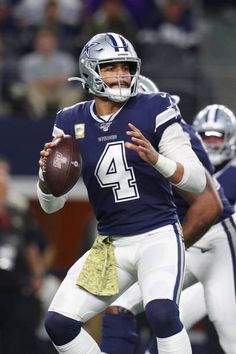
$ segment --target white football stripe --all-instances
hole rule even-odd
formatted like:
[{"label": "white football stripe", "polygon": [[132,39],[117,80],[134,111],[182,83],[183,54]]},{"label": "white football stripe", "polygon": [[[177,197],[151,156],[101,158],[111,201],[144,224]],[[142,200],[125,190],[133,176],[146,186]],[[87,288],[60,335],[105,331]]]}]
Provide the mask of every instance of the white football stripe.
[{"label": "white football stripe", "polygon": [[59,134],[64,134],[65,135],[64,131],[63,130],[59,128],[54,125],[52,136],[54,137]]},{"label": "white football stripe", "polygon": [[176,117],[177,116],[176,111],[174,108],[170,108],[166,110],[156,116],[156,121],[155,132],[159,126],[165,123],[172,118]]}]

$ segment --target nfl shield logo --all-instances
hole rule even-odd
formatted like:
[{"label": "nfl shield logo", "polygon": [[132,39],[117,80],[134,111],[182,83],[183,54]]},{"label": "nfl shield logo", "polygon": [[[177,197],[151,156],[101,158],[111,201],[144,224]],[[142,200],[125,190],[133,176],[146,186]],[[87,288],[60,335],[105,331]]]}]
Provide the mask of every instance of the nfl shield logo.
[{"label": "nfl shield logo", "polygon": [[101,122],[103,123],[99,123],[99,127],[101,130],[105,132],[109,130],[109,128],[112,123],[113,122]]}]

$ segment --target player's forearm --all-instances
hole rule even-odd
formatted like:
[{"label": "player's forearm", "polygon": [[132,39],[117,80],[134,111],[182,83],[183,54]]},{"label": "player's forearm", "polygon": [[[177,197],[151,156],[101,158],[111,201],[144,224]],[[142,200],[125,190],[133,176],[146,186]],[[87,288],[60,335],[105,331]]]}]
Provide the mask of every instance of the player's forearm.
[{"label": "player's forearm", "polygon": [[206,180],[205,171],[203,166],[192,149],[189,141],[179,124],[173,124],[166,129],[163,134],[159,146],[159,150],[160,154],[166,158],[166,164],[168,164],[168,161],[174,161],[176,164],[176,168],[173,173],[173,174],[169,176],[169,179],[172,184],[183,190],[195,193],[200,194],[202,193],[206,185]]},{"label": "player's forearm", "polygon": [[158,161],[154,166],[164,177],[169,178],[170,182],[175,186],[185,191],[191,192],[199,194],[202,193],[206,185],[206,180],[203,166],[197,162],[193,161],[189,163],[184,161],[183,164],[179,162],[176,162],[159,154],[158,155]]},{"label": "player's forearm", "polygon": [[206,179],[203,166],[197,162],[194,161],[190,163],[188,162],[179,163],[181,162],[177,162],[177,167],[175,172],[170,178],[170,182],[177,187],[186,191],[192,192],[197,194],[201,194],[203,192],[206,185]]},{"label": "player's forearm", "polygon": [[42,190],[40,186],[43,186],[42,181],[39,181],[37,185],[37,193],[40,204],[43,210],[48,214],[53,213],[61,209],[64,205],[67,199],[67,194],[59,197],[56,197],[51,194],[48,193]]},{"label": "player's forearm", "polygon": [[178,189],[178,192],[182,198],[186,200],[190,205],[184,219],[182,224],[184,237],[186,246],[188,248],[201,238],[209,229],[214,223],[221,213],[223,208],[219,195],[215,187],[214,182],[208,172],[206,170],[206,177],[207,181],[206,186],[204,192],[200,196],[192,193],[184,192]]},{"label": "player's forearm", "polygon": [[[210,228],[217,218],[218,214],[218,209],[213,207],[212,209],[212,204],[206,205],[204,201],[203,203],[198,205],[197,208],[193,207],[186,215],[183,221],[182,228],[183,226],[183,232],[185,243],[187,249],[200,239]],[[198,215],[196,216],[195,209],[197,209]],[[199,212],[199,207],[201,208],[201,212]]]}]

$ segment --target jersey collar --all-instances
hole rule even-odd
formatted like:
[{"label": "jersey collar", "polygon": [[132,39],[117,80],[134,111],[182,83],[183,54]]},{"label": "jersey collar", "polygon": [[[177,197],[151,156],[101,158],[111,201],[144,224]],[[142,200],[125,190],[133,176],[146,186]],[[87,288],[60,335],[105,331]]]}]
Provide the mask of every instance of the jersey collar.
[{"label": "jersey collar", "polygon": [[101,123],[102,122],[109,122],[113,121],[115,117],[116,117],[126,104],[128,101],[125,102],[123,106],[121,106],[121,107],[116,113],[112,114],[111,115],[109,119],[101,119],[103,118],[95,114],[94,110],[95,100],[93,100],[90,105],[90,113],[91,115],[96,121]]}]

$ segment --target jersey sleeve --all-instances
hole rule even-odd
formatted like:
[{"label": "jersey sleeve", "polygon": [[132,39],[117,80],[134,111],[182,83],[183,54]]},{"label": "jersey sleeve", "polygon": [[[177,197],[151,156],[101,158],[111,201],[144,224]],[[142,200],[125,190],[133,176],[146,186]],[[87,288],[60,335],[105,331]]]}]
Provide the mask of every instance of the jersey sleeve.
[{"label": "jersey sleeve", "polygon": [[63,109],[57,113],[55,123],[54,125],[52,134],[54,138],[57,134],[61,134],[62,133],[71,135],[71,118],[70,120],[71,110],[69,109]]},{"label": "jersey sleeve", "polygon": [[157,138],[157,141],[160,141],[163,134],[166,128],[172,124],[176,123],[180,123],[181,119],[181,116],[179,108],[176,103],[173,97],[167,93],[159,93],[159,103],[155,119],[155,134]]}]

